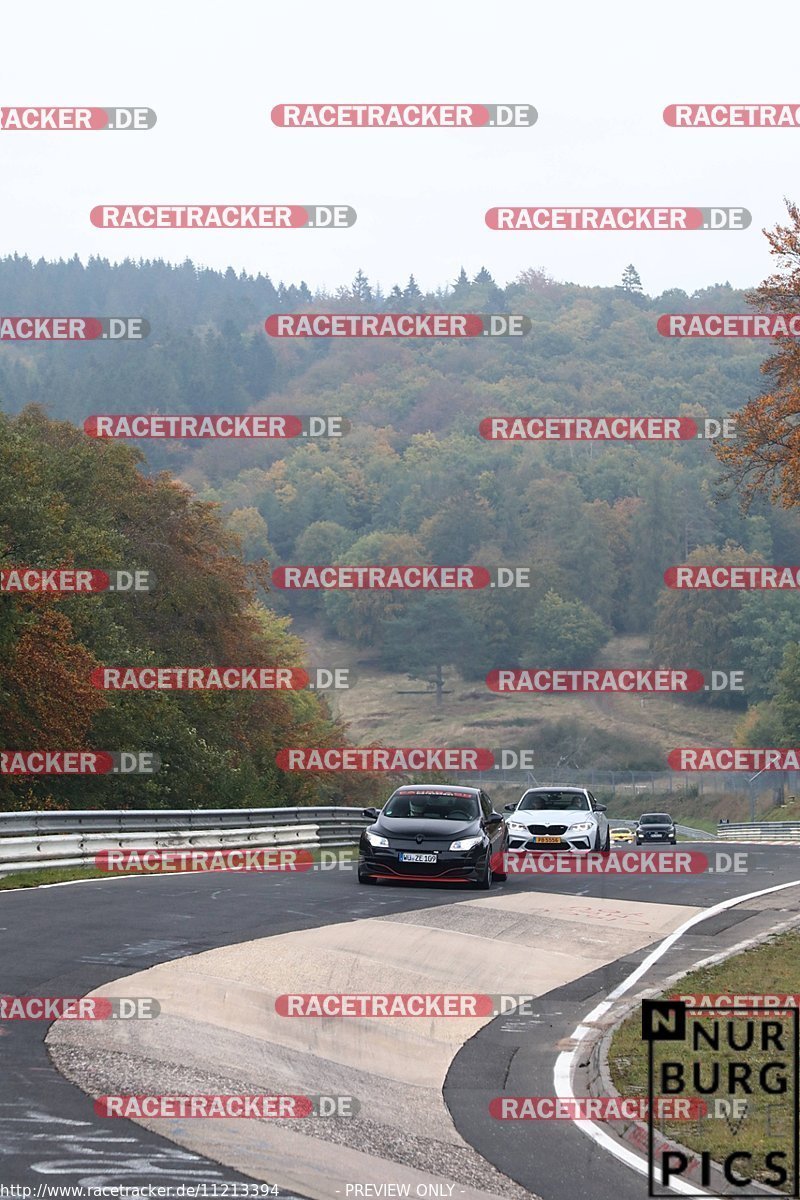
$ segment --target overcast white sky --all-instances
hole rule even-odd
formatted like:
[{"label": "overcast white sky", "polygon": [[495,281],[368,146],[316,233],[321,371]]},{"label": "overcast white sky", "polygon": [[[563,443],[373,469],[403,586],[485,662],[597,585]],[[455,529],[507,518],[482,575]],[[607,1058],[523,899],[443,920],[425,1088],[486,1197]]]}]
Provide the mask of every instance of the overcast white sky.
[{"label": "overcast white sky", "polygon": [[[587,284],[613,285],[632,260],[651,294],[673,286],[694,289],[721,280],[748,287],[761,279],[770,265],[761,229],[782,218],[782,196],[800,198],[800,129],[675,130],[663,125],[662,109],[671,102],[800,102],[800,83],[786,70],[785,48],[798,45],[800,6],[780,6],[780,38],[750,2],[675,2],[665,7],[629,0],[606,5],[518,0],[495,4],[466,0],[312,0],[287,4],[208,0],[147,0],[125,5],[39,0],[27,6],[5,6],[2,19],[3,66],[0,105],[146,105],[158,112],[155,130],[137,133],[0,133],[0,252],[46,256],[160,257],[269,273],[273,279],[333,287],[350,281],[359,267],[387,290],[413,271],[425,289],[452,281],[462,263],[472,275],[484,264],[503,283],[527,266],[542,266],[555,277]],[[271,106],[288,101],[523,102],[535,104],[540,118],[531,130],[287,130],[271,126]],[[499,205],[742,205],[754,214],[748,231],[675,233],[491,232],[483,222],[486,208]],[[100,230],[88,221],[92,206],[101,203],[347,203],[359,217],[353,229],[340,231]]]}]

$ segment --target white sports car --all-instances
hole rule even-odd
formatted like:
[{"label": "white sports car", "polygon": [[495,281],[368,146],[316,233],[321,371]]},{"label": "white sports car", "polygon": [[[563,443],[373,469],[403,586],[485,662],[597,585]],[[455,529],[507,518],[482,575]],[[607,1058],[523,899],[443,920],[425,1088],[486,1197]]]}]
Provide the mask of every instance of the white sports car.
[{"label": "white sports car", "polygon": [[509,834],[509,850],[516,851],[536,850],[542,848],[608,852],[610,848],[610,832],[605,805],[599,803],[588,789],[576,787],[551,786],[533,788],[526,791],[517,803],[506,805],[504,810],[511,814],[506,818]]}]

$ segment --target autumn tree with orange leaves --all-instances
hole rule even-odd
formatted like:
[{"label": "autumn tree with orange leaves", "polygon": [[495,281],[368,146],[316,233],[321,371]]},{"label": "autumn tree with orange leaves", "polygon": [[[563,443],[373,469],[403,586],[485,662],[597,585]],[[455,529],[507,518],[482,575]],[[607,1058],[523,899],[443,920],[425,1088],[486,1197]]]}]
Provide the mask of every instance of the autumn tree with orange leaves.
[{"label": "autumn tree with orange leaves", "polygon": [[[800,504],[800,340],[790,336],[775,337],[775,350],[763,363],[761,370],[771,381],[770,390],[749,401],[736,415],[736,440],[718,443],[714,451],[727,468],[730,480],[742,491],[746,505],[761,493],[787,509]],[[790,223],[764,232],[778,269],[748,295],[748,302],[760,312],[767,314],[781,313],[800,314],[800,206],[786,201]]]},{"label": "autumn tree with orange leaves", "polygon": [[[0,748],[7,750],[144,750],[159,754],[162,769],[152,776],[0,776],[0,810],[33,807],[230,807],[317,803],[343,800],[343,777],[282,772],[275,759],[284,746],[341,746],[347,735],[323,697],[313,692],[101,692],[91,685],[91,673],[97,665],[303,666],[306,648],[290,631],[290,618],[277,616],[257,599],[256,585],[267,586],[266,563],[245,564],[236,536],[226,529],[215,505],[201,501],[165,472],[151,477],[140,473],[141,453],[123,444],[95,441],[68,423],[53,421],[33,407],[12,420],[0,413],[0,566],[61,566],[145,569],[156,579],[154,591],[140,594],[50,595],[0,594]],[[348,802],[373,802],[370,779],[347,784]]]}]

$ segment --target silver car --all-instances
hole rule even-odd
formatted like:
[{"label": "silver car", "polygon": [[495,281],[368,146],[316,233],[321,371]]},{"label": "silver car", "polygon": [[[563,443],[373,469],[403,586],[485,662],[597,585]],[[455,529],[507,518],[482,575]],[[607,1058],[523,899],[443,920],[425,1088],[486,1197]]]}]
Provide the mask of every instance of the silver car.
[{"label": "silver car", "polygon": [[509,834],[509,849],[513,851],[536,850],[542,848],[608,852],[610,848],[610,831],[605,807],[586,788],[554,786],[529,788],[515,804],[506,805],[504,810],[510,814],[506,818]]}]

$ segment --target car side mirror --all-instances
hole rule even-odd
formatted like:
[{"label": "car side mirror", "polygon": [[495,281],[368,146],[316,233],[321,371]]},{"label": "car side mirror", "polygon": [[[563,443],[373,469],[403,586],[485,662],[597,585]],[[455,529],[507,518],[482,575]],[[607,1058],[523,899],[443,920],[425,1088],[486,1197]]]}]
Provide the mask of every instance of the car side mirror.
[{"label": "car side mirror", "polygon": [[597,804],[596,807],[596,811],[605,812],[607,811],[607,806],[603,804]]},{"label": "car side mirror", "polygon": [[490,820],[494,821],[503,820],[502,814],[494,810],[490,813]]},{"label": "car side mirror", "polygon": [[365,817],[375,819],[379,816],[379,810],[373,807],[369,807],[362,810],[362,816]]},{"label": "car side mirror", "polygon": [[504,806],[504,812],[510,812],[516,810],[516,803],[509,803]]}]

